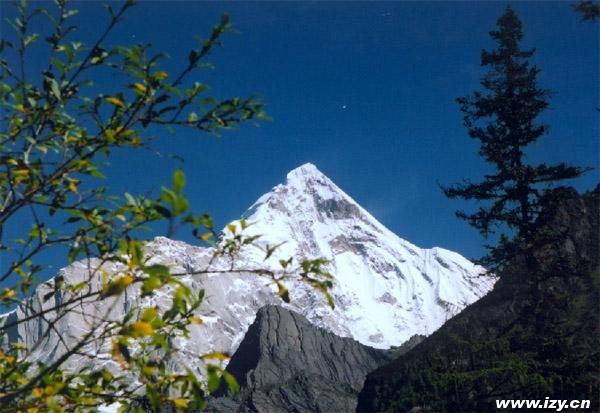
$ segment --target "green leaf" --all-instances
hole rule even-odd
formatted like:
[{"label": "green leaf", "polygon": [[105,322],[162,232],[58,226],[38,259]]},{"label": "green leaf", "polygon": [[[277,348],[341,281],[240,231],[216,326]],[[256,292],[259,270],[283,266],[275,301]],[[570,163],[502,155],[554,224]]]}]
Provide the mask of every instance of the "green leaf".
[{"label": "green leaf", "polygon": [[178,196],[175,201],[174,207],[174,211],[173,212],[175,216],[179,215],[189,209],[189,204],[188,200],[184,197],[182,196]]},{"label": "green leaf", "polygon": [[188,116],[187,121],[191,123],[199,121],[198,120],[198,115],[194,112],[190,112]]},{"label": "green leaf", "polygon": [[240,393],[239,392],[240,388],[238,383],[234,376],[225,370],[222,373],[223,377],[231,390],[234,394]]},{"label": "green leaf", "polygon": [[174,172],[173,179],[173,189],[175,193],[180,193],[183,188],[185,185],[185,176],[182,170],[178,169]]},{"label": "green leaf", "polygon": [[136,241],[131,241],[130,244],[129,252],[131,256],[131,263],[137,266],[141,266],[143,263],[143,251],[140,242]]},{"label": "green leaf", "polygon": [[142,295],[146,296],[150,294],[155,290],[161,287],[162,287],[163,283],[158,276],[152,276],[147,279],[143,281],[141,291],[142,289]]},{"label": "green leaf", "polygon": [[168,266],[160,264],[153,264],[155,265],[148,266],[144,266],[142,269],[145,273],[151,276],[167,277],[170,275],[170,271]]},{"label": "green leaf", "polygon": [[59,100],[61,99],[61,93],[58,84],[55,79],[47,78],[49,83],[50,89],[53,95]]},{"label": "green leaf", "polygon": [[30,44],[34,42],[39,38],[39,34],[35,33],[32,34],[28,36],[24,39],[24,43],[25,47],[29,46]]},{"label": "green leaf", "polygon": [[65,73],[65,66],[61,60],[56,57],[52,57],[51,60],[54,65],[61,73],[61,75],[64,75]]},{"label": "green leaf", "polygon": [[150,322],[157,317],[158,313],[158,311],[156,307],[149,307],[151,308],[146,308],[143,312],[140,318],[140,320],[146,322]]},{"label": "green leaf", "polygon": [[220,378],[218,374],[218,367],[209,365],[207,368],[207,386],[209,393],[214,393],[220,386]]},{"label": "green leaf", "polygon": [[159,204],[155,204],[154,208],[159,214],[168,219],[172,217],[173,215],[169,209]]},{"label": "green leaf", "polygon": [[280,282],[277,282],[278,292],[279,297],[285,302],[288,303],[290,302],[289,292],[287,288]]},{"label": "green leaf", "polygon": [[158,410],[160,406],[160,397],[157,391],[153,385],[147,383],[146,388],[146,394],[151,405],[154,409]]},{"label": "green leaf", "polygon": [[324,295],[325,295],[329,305],[332,309],[335,309],[335,303],[332,296],[331,295],[328,291],[324,291]]},{"label": "green leaf", "polygon": [[71,10],[66,10],[64,14],[63,15],[64,18],[66,19],[73,16],[77,15],[79,12],[79,10],[75,9],[69,9]]},{"label": "green leaf", "polygon": [[124,195],[128,203],[128,205],[135,206],[136,204],[135,198],[129,193],[127,191]]}]

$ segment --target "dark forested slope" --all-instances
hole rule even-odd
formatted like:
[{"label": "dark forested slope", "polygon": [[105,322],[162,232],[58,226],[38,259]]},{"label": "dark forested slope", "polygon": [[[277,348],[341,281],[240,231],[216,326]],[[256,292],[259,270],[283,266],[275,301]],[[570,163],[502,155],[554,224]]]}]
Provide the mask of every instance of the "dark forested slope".
[{"label": "dark forested slope", "polygon": [[555,194],[560,201],[549,202],[539,219],[534,254],[517,255],[501,276],[493,291],[448,322],[434,334],[403,356],[369,374],[359,398],[358,412],[400,411],[496,411],[495,399],[592,399],[592,411],[599,411],[599,313],[598,309],[600,280],[599,261],[599,188],[593,191],[579,196],[574,190],[562,189]]}]

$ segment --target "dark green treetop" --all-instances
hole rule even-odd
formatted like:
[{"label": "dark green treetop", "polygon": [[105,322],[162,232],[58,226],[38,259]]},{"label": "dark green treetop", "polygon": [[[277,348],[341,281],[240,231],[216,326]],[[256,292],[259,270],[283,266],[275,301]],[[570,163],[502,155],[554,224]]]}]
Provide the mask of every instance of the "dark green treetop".
[{"label": "dark green treetop", "polygon": [[[522,23],[513,9],[507,6],[506,12],[497,20],[497,29],[489,33],[499,46],[493,51],[482,50],[481,65],[490,69],[481,79],[482,91],[476,91],[470,96],[457,98],[470,137],[481,142],[479,153],[485,161],[493,166],[496,171],[484,176],[483,182],[475,183],[465,180],[459,184],[441,188],[448,197],[479,201],[483,203],[474,214],[458,211],[457,216],[465,220],[487,237],[499,228],[509,230],[502,234],[498,246],[488,247],[490,253],[481,261],[493,269],[499,269],[513,252],[517,244],[525,248],[535,231],[535,223],[545,201],[550,195],[549,187],[556,182],[577,177],[587,170],[562,163],[554,165],[527,163],[526,147],[548,133],[548,125],[537,121],[538,116],[549,106],[550,91],[540,87],[537,80],[540,69],[529,61],[536,49],[525,50],[521,48],[523,33]],[[516,235],[511,242],[507,234]]]},{"label": "dark green treetop", "polygon": [[589,0],[585,0],[581,1],[574,5],[575,12],[581,13],[583,20],[592,21],[598,20],[600,17],[600,3]]}]

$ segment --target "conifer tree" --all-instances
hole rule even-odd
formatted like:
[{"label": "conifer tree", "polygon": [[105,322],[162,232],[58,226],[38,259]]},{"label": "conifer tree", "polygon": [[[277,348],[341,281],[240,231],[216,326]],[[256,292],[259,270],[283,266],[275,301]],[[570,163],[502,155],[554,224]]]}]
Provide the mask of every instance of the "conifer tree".
[{"label": "conifer tree", "polygon": [[517,244],[520,249],[526,248],[535,232],[535,221],[545,201],[551,193],[550,188],[556,182],[577,177],[587,170],[562,163],[554,165],[527,163],[526,147],[548,133],[548,126],[535,120],[549,105],[550,91],[539,87],[537,79],[540,69],[529,62],[536,49],[525,50],[520,47],[523,36],[522,23],[510,5],[497,21],[497,29],[489,33],[499,46],[493,51],[482,50],[481,65],[490,69],[481,79],[482,91],[476,91],[470,96],[457,98],[470,137],[481,142],[479,153],[487,163],[493,165],[495,172],[484,176],[483,182],[475,183],[466,180],[459,184],[442,188],[446,196],[482,202],[478,210],[471,214],[457,210],[457,217],[464,219],[486,237],[500,228],[504,230],[497,246],[488,247],[491,253],[481,261],[497,271],[515,251]]},{"label": "conifer tree", "polygon": [[581,13],[583,21],[595,21],[600,19],[600,3],[594,1],[588,0],[579,1],[579,2],[573,6],[576,12]]}]

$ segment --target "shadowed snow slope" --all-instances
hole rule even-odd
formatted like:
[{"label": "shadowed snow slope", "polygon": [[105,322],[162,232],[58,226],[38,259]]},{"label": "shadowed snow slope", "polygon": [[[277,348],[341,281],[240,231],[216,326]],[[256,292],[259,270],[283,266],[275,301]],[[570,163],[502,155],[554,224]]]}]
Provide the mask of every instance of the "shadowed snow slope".
[{"label": "shadowed snow slope", "polygon": [[[261,197],[244,215],[251,226],[246,229],[247,234],[263,234],[260,243],[272,245],[283,243],[270,259],[263,263],[264,253],[255,248],[243,250],[234,265],[238,268],[279,266],[278,260],[294,257],[294,263],[304,258],[324,257],[331,260],[326,269],[336,276],[332,295],[336,304],[335,311],[329,308],[323,296],[308,286],[292,280],[288,282],[292,301],[284,306],[303,315],[312,323],[341,336],[351,337],[364,344],[379,348],[399,345],[415,334],[429,335],[456,313],[488,292],[494,283],[492,279],[481,275],[483,270],[456,253],[438,248],[422,249],[400,238],[388,230],[311,164],[306,164],[288,173],[285,184],[279,185]],[[267,279],[248,274],[214,274],[185,276],[181,279],[195,290],[206,289],[207,297],[199,315],[205,322],[199,326],[193,326],[189,339],[176,341],[172,345],[178,350],[178,363],[197,368],[200,362],[197,355],[210,351],[234,352],[260,307],[269,304],[281,304]],[[170,305],[167,292],[160,292],[154,297],[140,299],[137,286],[131,286],[125,295],[108,303],[82,303],[76,311],[61,318],[49,333],[43,336],[49,325],[42,319],[34,318],[9,331],[9,340],[21,341],[31,347],[41,336],[41,343],[34,354],[36,358],[46,361],[56,358],[84,332],[94,328],[94,321],[103,316],[118,317],[134,305],[155,305],[166,308]],[[146,252],[152,257],[150,262],[170,265],[174,271],[191,273],[208,265],[212,255],[211,249],[196,247],[159,236],[147,245]],[[36,309],[49,308],[65,298],[56,293],[44,303],[42,297],[52,290],[52,280],[38,288],[33,297],[2,319],[11,321],[29,316]],[[109,356],[105,358],[97,356],[108,351],[110,343],[101,341],[83,350],[84,356],[72,359],[71,364],[106,363],[115,367]],[[68,284],[75,284],[85,278],[88,265],[80,261],[60,271]],[[217,259],[210,267],[225,271],[232,263]],[[98,275],[89,283],[92,289],[101,288]],[[118,267],[103,268],[109,272],[118,272]],[[51,319],[54,312],[47,312],[46,317]]]}]

